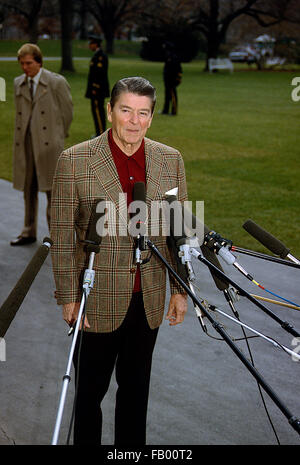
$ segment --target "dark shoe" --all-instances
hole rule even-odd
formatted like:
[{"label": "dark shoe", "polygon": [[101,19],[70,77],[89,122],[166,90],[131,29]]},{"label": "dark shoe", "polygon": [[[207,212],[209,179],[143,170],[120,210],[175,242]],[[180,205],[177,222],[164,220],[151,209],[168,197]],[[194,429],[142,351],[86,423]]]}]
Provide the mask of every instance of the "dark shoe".
[{"label": "dark shoe", "polygon": [[10,244],[12,246],[18,246],[27,245],[32,243],[36,241],[36,237],[24,237],[20,235],[16,239],[11,241]]}]

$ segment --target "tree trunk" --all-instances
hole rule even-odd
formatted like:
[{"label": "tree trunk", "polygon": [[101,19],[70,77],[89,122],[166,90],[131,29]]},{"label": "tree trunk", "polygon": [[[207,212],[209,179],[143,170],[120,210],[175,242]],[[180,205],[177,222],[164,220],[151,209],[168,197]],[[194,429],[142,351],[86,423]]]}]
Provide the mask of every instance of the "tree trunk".
[{"label": "tree trunk", "polygon": [[62,55],[61,72],[69,71],[74,72],[75,70],[73,65],[72,50],[72,37],[73,15],[73,11],[72,0],[60,0],[61,29],[61,45]]},{"label": "tree trunk", "polygon": [[80,34],[79,36],[80,40],[87,40],[88,35],[87,31],[86,22],[88,9],[87,8],[85,1],[81,1],[80,12],[80,22],[81,20],[80,27]]},{"label": "tree trunk", "polygon": [[29,39],[30,43],[37,44],[38,40],[38,36],[39,32],[38,27],[38,16],[34,15],[35,16],[30,17],[28,21],[29,37]]},{"label": "tree trunk", "polygon": [[114,31],[110,30],[105,30],[104,33],[106,41],[106,53],[111,55],[114,54]]},{"label": "tree trunk", "polygon": [[219,50],[220,45],[219,26],[218,20],[219,12],[219,0],[210,0],[210,10],[208,27],[207,38],[207,49],[206,66],[205,71],[208,71],[208,62],[209,58],[217,58]]}]

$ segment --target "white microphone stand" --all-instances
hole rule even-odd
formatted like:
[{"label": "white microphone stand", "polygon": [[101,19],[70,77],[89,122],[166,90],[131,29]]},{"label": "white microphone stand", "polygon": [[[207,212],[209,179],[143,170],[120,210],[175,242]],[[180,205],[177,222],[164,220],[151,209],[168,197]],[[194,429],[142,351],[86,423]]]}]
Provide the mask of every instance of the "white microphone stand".
[{"label": "white microphone stand", "polygon": [[83,292],[79,311],[75,327],[75,329],[68,360],[67,367],[65,374],[63,377],[63,383],[59,406],[58,410],[57,417],[52,440],[52,445],[57,445],[58,438],[63,414],[64,407],[68,386],[71,379],[70,375],[73,358],[74,353],[79,330],[81,323],[83,324],[84,320],[85,308],[86,302],[89,295],[91,289],[93,288],[95,272],[93,269],[95,254],[99,249],[99,245],[97,251],[94,246],[87,246],[92,248],[92,252],[90,253],[88,269],[85,270],[83,282]]}]

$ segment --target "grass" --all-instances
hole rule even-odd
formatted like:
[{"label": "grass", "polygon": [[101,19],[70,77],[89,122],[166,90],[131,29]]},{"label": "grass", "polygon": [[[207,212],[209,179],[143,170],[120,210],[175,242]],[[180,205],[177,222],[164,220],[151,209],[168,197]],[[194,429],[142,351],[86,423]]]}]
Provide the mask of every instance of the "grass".
[{"label": "grass", "polygon": [[[205,223],[223,236],[229,238],[238,246],[264,252],[268,251],[244,231],[242,225],[249,217],[284,242],[295,256],[300,256],[300,228],[299,224],[300,202],[299,182],[300,102],[291,101],[291,82],[293,77],[300,74],[300,70],[292,72],[257,72],[253,69],[248,70],[241,65],[232,75],[225,71],[210,75],[203,72],[203,62],[197,61],[183,65],[183,82],[178,89],[179,101],[179,114],[175,118],[157,114],[163,104],[162,63],[145,62],[131,55],[127,57],[119,51],[117,57],[110,57],[109,76],[111,85],[121,77],[132,75],[144,75],[157,87],[158,100],[155,118],[148,133],[149,137],[178,148],[184,156],[190,201],[205,200]],[[7,102],[0,102],[0,176],[11,181],[12,165],[11,158],[14,122],[13,78],[21,72],[16,62],[0,62],[1,70],[0,75],[7,80]],[[71,86],[74,103],[74,118],[66,147],[91,137],[94,131],[89,102],[84,96],[88,67],[88,60],[75,60],[76,72],[65,75]],[[60,61],[46,61],[45,67],[59,73]],[[3,45],[0,40],[0,57]],[[48,56],[54,56],[51,49]]]},{"label": "grass", "polygon": [[[141,45],[139,42],[115,40],[115,51],[114,56],[119,57],[130,57],[137,56],[139,53]],[[51,57],[56,57],[61,55],[61,44],[60,40],[39,40],[38,45],[41,49],[44,56]],[[0,56],[5,57],[16,56],[18,49],[24,44],[24,40],[0,40]],[[72,52],[74,57],[85,57],[90,58],[91,54],[88,45],[88,41],[80,40],[72,40]],[[105,48],[105,41],[103,44]]]}]

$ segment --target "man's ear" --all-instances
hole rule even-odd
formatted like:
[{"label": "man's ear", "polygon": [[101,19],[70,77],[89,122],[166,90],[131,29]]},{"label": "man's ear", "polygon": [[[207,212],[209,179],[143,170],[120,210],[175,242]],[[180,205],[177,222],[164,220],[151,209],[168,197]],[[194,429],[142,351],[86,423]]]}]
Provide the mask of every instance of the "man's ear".
[{"label": "man's ear", "polygon": [[153,117],[153,113],[149,121],[148,126],[148,130],[150,128],[152,121]]},{"label": "man's ear", "polygon": [[108,102],[107,105],[107,118],[109,122],[112,122],[112,117],[111,115],[112,111],[110,102]]}]

